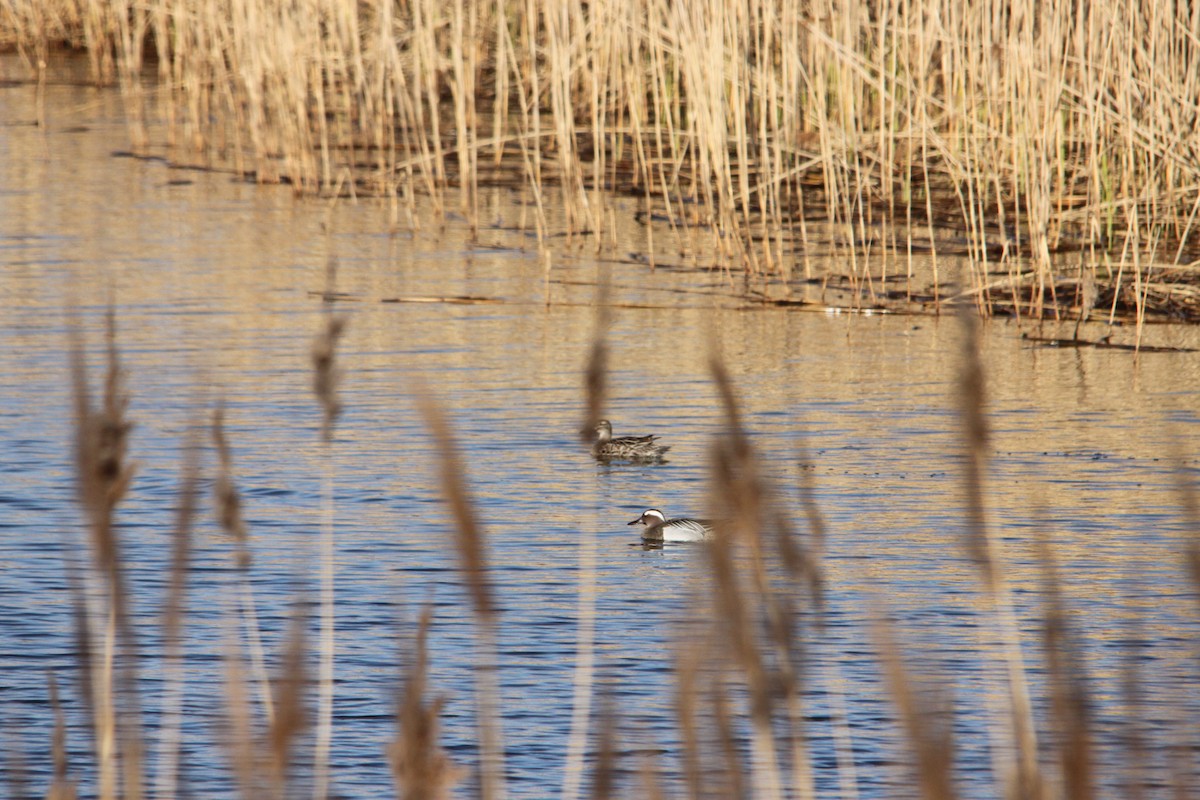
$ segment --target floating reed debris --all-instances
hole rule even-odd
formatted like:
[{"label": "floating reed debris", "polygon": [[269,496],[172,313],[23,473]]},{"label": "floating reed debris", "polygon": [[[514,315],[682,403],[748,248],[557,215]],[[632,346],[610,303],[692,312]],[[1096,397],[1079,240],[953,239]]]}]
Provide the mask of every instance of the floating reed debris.
[{"label": "floating reed debris", "polygon": [[[309,0],[302,15],[284,0],[216,1],[198,9],[152,0],[116,13],[108,0],[12,0],[0,6],[0,45],[17,48],[41,77],[51,45],[85,48],[97,83],[118,81],[125,96],[133,147],[146,149],[148,106],[156,102],[174,158],[224,165],[262,182],[288,182],[299,192],[387,196],[415,219],[419,195],[429,196],[438,214],[457,205],[478,230],[479,189],[486,185],[525,187],[536,201],[538,241],[545,242],[547,194],[555,193],[567,236],[588,232],[602,243],[608,213],[605,191],[638,197],[641,215],[661,217],[674,238],[718,265],[790,289],[797,262],[812,279],[813,222],[826,224],[834,257],[845,264],[865,303],[877,301],[877,279],[912,272],[915,257],[933,264],[932,306],[940,309],[939,257],[960,253],[970,261],[975,298],[985,312],[1061,317],[1090,304],[1062,293],[1063,281],[1091,276],[1099,313],[1129,303],[1139,323],[1158,306],[1168,315],[1197,318],[1200,185],[1200,37],[1187,3],[1162,8],[1121,0],[1059,5],[1020,0],[1000,14],[987,2],[877,0],[867,5],[765,0],[746,8],[720,0],[676,4],[636,0],[514,0],[452,3]],[[160,92],[146,92],[142,64],[156,66]]]}]

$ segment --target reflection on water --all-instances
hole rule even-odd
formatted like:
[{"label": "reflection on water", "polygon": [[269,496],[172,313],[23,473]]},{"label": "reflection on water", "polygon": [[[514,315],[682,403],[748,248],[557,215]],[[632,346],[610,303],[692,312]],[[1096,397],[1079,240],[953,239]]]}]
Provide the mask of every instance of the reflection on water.
[{"label": "reflection on water", "polygon": [[[994,678],[982,657],[977,579],[958,542],[962,521],[954,392],[958,332],[955,321],[724,308],[720,297],[671,293],[700,286],[719,293],[723,277],[650,270],[634,262],[599,262],[585,252],[559,256],[550,273],[517,233],[491,229],[474,245],[459,228],[394,233],[386,207],[295,200],[286,188],[255,188],[212,173],[175,174],[161,163],[110,157],[123,135],[113,95],[75,86],[49,87],[46,129],[32,128],[29,87],[0,88],[0,295],[5,309],[0,350],[0,531],[0,661],[5,689],[1,723],[16,736],[35,786],[44,786],[50,768],[46,670],[56,672],[68,711],[72,763],[90,764],[65,572],[83,557],[73,479],[66,309],[74,302],[97,363],[104,308],[113,300],[130,388],[136,482],[118,517],[143,649],[156,654],[182,445],[187,430],[221,399],[252,536],[254,588],[266,648],[278,653],[294,597],[314,598],[322,455],[307,359],[327,263],[334,258],[350,324],[342,346],[344,411],[332,451],[336,504],[339,639],[333,763],[337,790],[355,798],[391,795],[386,759],[404,639],[421,603],[434,603],[431,685],[444,696],[444,744],[460,764],[474,759],[473,624],[458,578],[431,445],[412,399],[425,385],[448,406],[488,544],[500,605],[500,672],[512,794],[547,797],[561,784],[571,718],[582,543],[596,537],[598,682],[618,699],[628,771],[644,752],[663,752],[665,774],[678,771],[671,648],[675,625],[703,600],[706,560],[696,545],[643,550],[626,522],[650,506],[678,515],[705,514],[708,448],[722,421],[706,368],[710,339],[728,362],[745,406],[746,422],[783,500],[800,517],[797,486],[806,470],[827,523],[827,619],[810,644],[809,713],[818,786],[826,796],[840,790],[833,724],[845,708],[860,796],[889,795],[910,781],[867,623],[871,607],[886,607],[917,662],[952,681],[962,794],[993,797],[986,708]],[[1039,537],[1052,539],[1074,618],[1082,631],[1101,722],[1121,716],[1121,670],[1136,656],[1147,696],[1146,725],[1160,728],[1200,710],[1179,702],[1196,623],[1181,560],[1186,535],[1172,473],[1177,458],[1196,469],[1198,362],[1189,355],[1036,349],[1021,340],[1018,325],[995,320],[984,327],[994,458],[987,488],[991,520],[1005,544],[1038,698]],[[198,528],[190,593],[184,732],[188,783],[206,797],[233,792],[221,741],[221,657],[234,581],[230,545],[207,517]],[[609,415],[620,432],[658,434],[672,448],[666,465],[597,465],[578,444],[584,360],[596,320],[588,305],[602,271],[610,270],[618,302],[651,307],[613,310]],[[379,303],[382,298],[454,295],[503,298],[498,304]],[[147,716],[153,719],[162,684],[161,664],[151,655],[145,666]],[[489,198],[496,218],[515,225],[520,198],[501,191]],[[1163,329],[1163,344],[1197,346],[1196,331]],[[1110,728],[1099,743],[1110,756],[1118,745]],[[636,251],[642,233],[631,229],[622,245]]]}]

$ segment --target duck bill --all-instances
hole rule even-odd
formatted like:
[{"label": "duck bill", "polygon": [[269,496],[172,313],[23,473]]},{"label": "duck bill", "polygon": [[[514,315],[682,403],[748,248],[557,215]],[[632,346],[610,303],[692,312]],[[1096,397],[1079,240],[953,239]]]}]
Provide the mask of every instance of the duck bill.
[{"label": "duck bill", "polygon": [[636,519],[627,523],[627,526],[631,526],[636,525],[642,522],[642,517],[640,517]]}]

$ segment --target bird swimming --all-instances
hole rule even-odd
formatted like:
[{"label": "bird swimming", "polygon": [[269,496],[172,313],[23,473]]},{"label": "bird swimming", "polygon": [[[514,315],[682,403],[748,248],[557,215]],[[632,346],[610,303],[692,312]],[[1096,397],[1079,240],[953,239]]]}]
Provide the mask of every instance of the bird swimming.
[{"label": "bird swimming", "polygon": [[659,436],[654,435],[613,437],[611,423],[607,420],[600,420],[593,429],[594,441],[591,450],[593,456],[600,460],[617,459],[642,462],[659,462],[671,447],[655,443]]},{"label": "bird swimming", "polygon": [[684,517],[669,519],[659,509],[647,509],[638,518],[626,524],[631,525],[643,524],[644,528],[641,533],[643,540],[658,542],[687,542],[708,540],[714,532],[711,521]]}]

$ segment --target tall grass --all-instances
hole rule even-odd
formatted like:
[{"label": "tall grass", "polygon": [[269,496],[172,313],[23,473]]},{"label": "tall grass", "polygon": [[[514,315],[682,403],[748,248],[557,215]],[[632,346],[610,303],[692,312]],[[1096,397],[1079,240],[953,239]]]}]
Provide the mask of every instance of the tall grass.
[{"label": "tall grass", "polygon": [[1103,301],[1146,307],[1195,274],[1176,270],[1197,259],[1200,175],[1200,15],[1192,3],[1119,0],[1069,4],[878,0],[868,5],[792,0],[665,2],[661,0],[508,0],[499,3],[359,0],[221,0],[181,5],[170,0],[0,0],[0,42],[17,47],[41,75],[49,46],[62,42],[87,50],[97,82],[119,82],[126,98],[134,147],[147,146],[146,119],[162,119],[171,144],[265,182],[288,181],[300,192],[380,193],[412,210],[429,201],[440,211],[454,204],[478,226],[478,187],[499,182],[527,186],[536,201],[538,231],[546,233],[546,192],[557,191],[565,232],[602,234],[606,221],[604,189],[632,192],[679,230],[702,231],[721,262],[787,285],[799,261],[809,270],[809,222],[823,219],[866,297],[875,297],[890,264],[965,252],[972,264],[970,294],[986,312],[998,301],[1017,314],[1042,315],[1047,303],[1062,305],[1060,252],[1083,251],[1084,269],[1107,289]]}]

